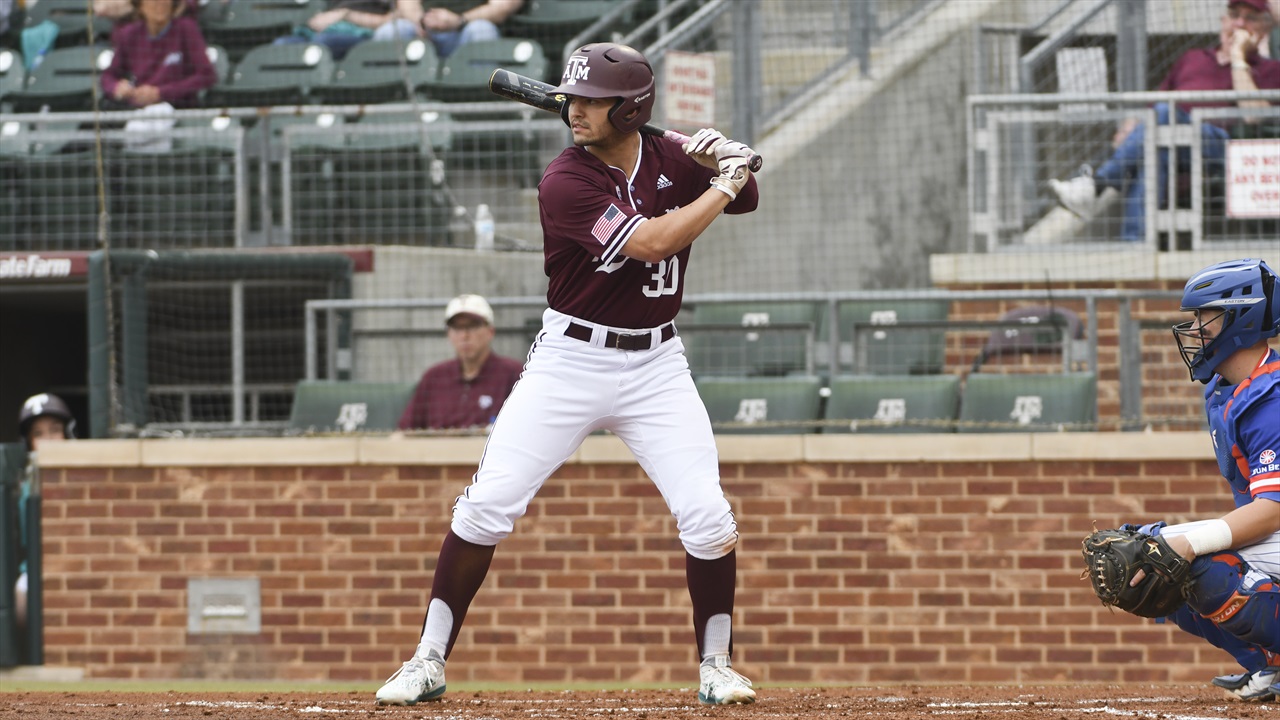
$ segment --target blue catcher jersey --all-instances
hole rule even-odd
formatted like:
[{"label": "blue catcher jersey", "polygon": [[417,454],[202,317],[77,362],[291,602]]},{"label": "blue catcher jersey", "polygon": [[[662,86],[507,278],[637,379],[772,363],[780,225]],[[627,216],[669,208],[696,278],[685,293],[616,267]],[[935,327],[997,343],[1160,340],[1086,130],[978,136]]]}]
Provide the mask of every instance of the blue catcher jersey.
[{"label": "blue catcher jersey", "polygon": [[1235,386],[1220,384],[1220,376],[1208,385],[1205,392],[1206,408],[1215,452],[1221,473],[1233,489],[1233,499],[1237,508],[1249,503],[1257,497],[1280,502],[1280,361],[1280,352],[1269,350],[1249,378]]}]

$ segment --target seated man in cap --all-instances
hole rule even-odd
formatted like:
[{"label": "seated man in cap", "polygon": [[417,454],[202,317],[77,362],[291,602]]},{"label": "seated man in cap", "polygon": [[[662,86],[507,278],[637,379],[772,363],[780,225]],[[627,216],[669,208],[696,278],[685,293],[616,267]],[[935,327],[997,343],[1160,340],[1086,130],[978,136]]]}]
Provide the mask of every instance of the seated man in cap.
[{"label": "seated man in cap", "polygon": [[[1260,45],[1271,32],[1274,21],[1266,0],[1227,0],[1221,22],[1218,46],[1193,49],[1179,57],[1159,87],[1160,91],[1217,90],[1252,91],[1262,89],[1280,89],[1280,62],[1266,57],[1259,52]],[[1051,180],[1050,185],[1062,206],[1086,221],[1097,215],[1114,193],[1105,192],[1112,189],[1124,197],[1124,220],[1120,235],[1122,240],[1140,242],[1145,236],[1145,223],[1144,126],[1132,120],[1121,125],[1113,140],[1114,153],[1095,170],[1086,166],[1081,174],[1068,180]],[[1222,174],[1225,154],[1225,141],[1231,137],[1224,122],[1202,124],[1202,151],[1207,171]],[[1166,102],[1154,105],[1158,125],[1190,123],[1188,110],[1193,107],[1231,106],[1231,102],[1179,103],[1174,113]],[[1169,162],[1166,151],[1161,150],[1157,162],[1157,199],[1162,207],[1167,201]],[[1190,148],[1178,150],[1178,167],[1190,168]],[[1242,108],[1268,107],[1268,102],[1260,100],[1242,100],[1235,104]]]},{"label": "seated man in cap", "polygon": [[423,375],[398,424],[399,429],[447,429],[486,428],[491,425],[523,370],[521,362],[492,353],[491,345],[495,335],[493,311],[485,299],[479,295],[465,294],[452,299],[446,308],[445,317],[448,338],[457,356],[428,368]]}]

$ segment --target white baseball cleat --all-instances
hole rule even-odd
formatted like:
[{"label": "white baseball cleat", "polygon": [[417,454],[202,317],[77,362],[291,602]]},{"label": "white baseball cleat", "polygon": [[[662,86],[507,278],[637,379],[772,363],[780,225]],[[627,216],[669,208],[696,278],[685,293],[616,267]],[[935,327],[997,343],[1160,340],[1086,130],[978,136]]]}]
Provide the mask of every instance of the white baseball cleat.
[{"label": "white baseball cleat", "polygon": [[1092,220],[1103,208],[1106,203],[1102,196],[1098,193],[1097,187],[1091,173],[1085,173],[1067,180],[1050,180],[1049,184],[1062,206],[1080,218],[1086,221]]},{"label": "white baseball cleat", "polygon": [[1249,702],[1257,702],[1270,700],[1279,697],[1277,688],[1280,684],[1280,666],[1268,666],[1257,672],[1215,677],[1212,684],[1223,688],[1242,700]]},{"label": "white baseball cleat", "polygon": [[756,695],[749,680],[732,669],[729,656],[725,655],[714,655],[704,659],[700,665],[700,685],[698,697],[703,704],[715,705],[750,704],[755,702]]},{"label": "white baseball cleat", "polygon": [[396,671],[376,693],[377,705],[413,705],[421,701],[438,700],[446,690],[444,667],[444,660],[432,650],[425,659],[416,654]]}]

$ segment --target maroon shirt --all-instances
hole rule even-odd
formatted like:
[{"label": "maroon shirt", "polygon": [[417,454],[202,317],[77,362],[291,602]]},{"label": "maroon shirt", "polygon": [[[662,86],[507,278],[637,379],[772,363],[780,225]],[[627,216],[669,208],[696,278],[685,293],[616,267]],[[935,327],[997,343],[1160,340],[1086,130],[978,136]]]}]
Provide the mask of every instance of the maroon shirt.
[{"label": "maroon shirt", "polygon": [[[690,246],[658,263],[646,263],[621,255],[622,248],[643,221],[692,203],[707,190],[714,172],[697,164],[684,153],[680,145],[653,136],[641,135],[640,160],[634,183],[629,186],[624,171],[610,167],[581,147],[570,147],[550,163],[539,185],[539,205],[544,238],[544,271],[549,276],[548,305],[556,311],[600,324],[629,329],[656,328],[674,319],[680,308]],[[758,191],[754,175],[725,212],[735,214],[750,212],[758,206]]]},{"label": "maroon shirt", "polygon": [[398,429],[448,429],[486,427],[492,423],[522,372],[524,366],[518,361],[491,353],[474,379],[470,381],[463,380],[461,364],[457,359],[446,360],[431,367],[424,373],[398,423]]},{"label": "maroon shirt", "polygon": [[[1223,65],[1218,62],[1215,48],[1201,48],[1191,50],[1180,56],[1160,85],[1159,91],[1233,90],[1232,71],[1230,64]],[[1280,62],[1254,53],[1249,59],[1252,75],[1258,89],[1280,89]],[[1179,109],[1198,107],[1229,107],[1235,104],[1228,102],[1210,103],[1179,103]]]},{"label": "maroon shirt", "polygon": [[122,80],[129,80],[134,86],[151,85],[159,88],[161,100],[177,107],[195,106],[198,92],[215,84],[218,75],[207,57],[206,45],[196,20],[188,15],[175,18],[158,36],[149,37],[144,20],[139,20],[117,27],[112,36],[114,53],[111,65],[102,75],[102,88],[108,96],[113,95],[116,85]]}]

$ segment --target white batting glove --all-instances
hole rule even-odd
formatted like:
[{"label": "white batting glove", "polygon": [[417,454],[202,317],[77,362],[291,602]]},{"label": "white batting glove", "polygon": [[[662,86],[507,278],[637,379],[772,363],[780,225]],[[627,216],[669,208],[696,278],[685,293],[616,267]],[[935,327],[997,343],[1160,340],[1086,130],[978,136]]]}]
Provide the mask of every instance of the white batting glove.
[{"label": "white batting glove", "polygon": [[727,138],[717,130],[710,128],[703,128],[693,135],[688,143],[683,146],[684,152],[701,165],[713,170],[719,170],[718,162],[719,158],[715,153],[718,147],[728,142]]},{"label": "white batting glove", "polygon": [[756,153],[748,146],[740,142],[729,140],[717,145],[714,151],[717,161],[721,160],[727,157],[751,157]]},{"label": "white batting glove", "polygon": [[738,194],[746,184],[750,176],[748,165],[748,156],[735,156],[726,156],[718,162],[720,174],[710,180],[711,186],[727,194],[731,201],[736,199]]}]

